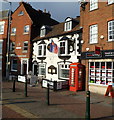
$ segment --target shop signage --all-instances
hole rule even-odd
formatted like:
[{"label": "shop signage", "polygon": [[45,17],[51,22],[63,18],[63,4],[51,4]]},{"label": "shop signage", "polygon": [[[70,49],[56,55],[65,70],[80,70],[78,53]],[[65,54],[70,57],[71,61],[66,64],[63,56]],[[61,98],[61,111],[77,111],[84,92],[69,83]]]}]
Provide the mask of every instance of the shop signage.
[{"label": "shop signage", "polygon": [[101,58],[102,56],[102,54],[89,53],[86,53],[86,58]]},{"label": "shop signage", "polygon": [[104,56],[107,57],[111,57],[109,56],[113,57],[112,56],[114,57],[114,50],[113,52],[111,51],[107,52],[104,52]]},{"label": "shop signage", "polygon": [[95,52],[94,51],[90,52],[83,52],[81,55],[81,59],[110,59],[108,58],[112,59],[110,58],[114,59],[114,50],[104,50],[100,51],[100,54],[95,54]]}]

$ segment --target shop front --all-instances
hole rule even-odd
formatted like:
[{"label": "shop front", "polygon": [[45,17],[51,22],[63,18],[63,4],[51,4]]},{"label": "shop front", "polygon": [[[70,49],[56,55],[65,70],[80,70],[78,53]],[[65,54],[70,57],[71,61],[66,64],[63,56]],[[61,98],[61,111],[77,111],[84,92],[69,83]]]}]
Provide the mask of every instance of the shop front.
[{"label": "shop front", "polygon": [[86,83],[87,85],[85,86],[89,86],[88,89],[92,92],[98,93],[101,94],[105,94],[106,91],[108,86],[111,85],[113,86],[114,80],[114,50],[107,50],[103,51],[103,50],[99,53],[101,54],[96,54],[93,52],[86,52],[82,53],[82,64],[89,62],[87,63],[89,64],[85,64],[86,68]]}]

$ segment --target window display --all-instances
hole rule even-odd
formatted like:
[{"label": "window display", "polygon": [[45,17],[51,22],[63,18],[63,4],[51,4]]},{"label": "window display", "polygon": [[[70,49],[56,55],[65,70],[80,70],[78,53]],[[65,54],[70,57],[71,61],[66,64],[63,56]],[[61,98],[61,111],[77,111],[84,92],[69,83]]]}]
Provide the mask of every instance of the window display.
[{"label": "window display", "polygon": [[112,84],[114,81],[114,62],[90,62],[89,65],[89,82],[93,84],[106,85],[112,85]]}]

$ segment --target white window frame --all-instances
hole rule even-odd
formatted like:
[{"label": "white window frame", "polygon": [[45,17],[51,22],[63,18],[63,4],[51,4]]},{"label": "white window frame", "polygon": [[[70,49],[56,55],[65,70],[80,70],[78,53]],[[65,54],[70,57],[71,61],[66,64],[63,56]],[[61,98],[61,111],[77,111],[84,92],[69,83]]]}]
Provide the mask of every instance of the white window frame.
[{"label": "white window frame", "polygon": [[114,0],[108,0],[108,5],[113,4],[114,2]]},{"label": "white window frame", "polygon": [[42,28],[40,32],[40,37],[44,37],[46,34],[46,29],[44,28]]},{"label": "white window frame", "polygon": [[29,33],[30,27],[29,25],[25,25],[24,28],[24,34]]},{"label": "white window frame", "polygon": [[[46,76],[46,63],[39,63],[38,66],[38,76],[44,76],[42,77]],[[44,69],[45,72],[43,72],[44,74],[41,73],[41,69]]]},{"label": "white window frame", "polygon": [[58,69],[59,67],[59,75],[58,73],[59,77],[58,75],[59,79],[62,79],[69,80],[69,76],[67,77],[63,77],[62,72],[62,70],[67,70],[69,73],[70,69],[70,66],[69,68],[70,64],[71,63],[65,63],[67,64],[61,63],[60,62]]},{"label": "white window frame", "polygon": [[1,27],[0,34],[4,34],[5,21],[1,21],[0,24]]},{"label": "white window frame", "polygon": [[[17,59],[12,59],[11,62],[11,71],[17,71],[18,67],[18,63]],[[13,64],[14,66],[13,61],[16,60],[17,62],[17,69],[13,69]]]},{"label": "white window frame", "polygon": [[96,23],[95,25],[91,25],[90,28],[90,38],[89,43],[92,44],[98,43],[98,25]]},{"label": "white window frame", "polygon": [[[110,21],[108,23],[108,41],[114,41],[114,20]],[[110,38],[111,37],[113,38]]]},{"label": "white window frame", "polygon": [[[68,52],[68,40],[63,41],[65,40],[61,41],[60,42],[59,54],[60,56],[64,56],[69,55]],[[62,43],[64,42],[65,44],[65,46],[63,46],[65,49],[65,53],[63,54],[61,54],[61,52],[60,48],[62,47],[61,44]]]},{"label": "white window frame", "polygon": [[[39,44],[38,47],[38,57],[45,57],[46,55],[46,44]],[[41,56],[39,53],[39,49],[41,46]]]},{"label": "white window frame", "polygon": [[[113,74],[114,70],[114,61],[95,61],[91,62],[89,62],[89,84],[91,84],[103,86],[112,85],[113,84],[114,76]],[[97,67],[96,64],[96,63],[99,63]],[[94,63],[92,65],[94,66],[91,66],[91,63],[92,63]],[[111,63],[109,66],[108,63]],[[94,82],[91,82],[92,81]]]},{"label": "white window frame", "polygon": [[[26,52],[28,51],[28,41],[24,41],[23,46],[23,51],[27,51]],[[27,46],[24,45],[27,44]],[[26,47],[27,49],[27,50],[25,49]]]},{"label": "white window frame", "polygon": [[64,31],[71,31],[72,29],[72,19],[71,18],[67,18],[64,24]]},{"label": "white window frame", "polygon": [[11,35],[15,35],[16,33],[16,29],[17,28],[13,27],[11,33]]},{"label": "white window frame", "polygon": [[90,11],[94,10],[98,8],[98,0],[90,0]]}]

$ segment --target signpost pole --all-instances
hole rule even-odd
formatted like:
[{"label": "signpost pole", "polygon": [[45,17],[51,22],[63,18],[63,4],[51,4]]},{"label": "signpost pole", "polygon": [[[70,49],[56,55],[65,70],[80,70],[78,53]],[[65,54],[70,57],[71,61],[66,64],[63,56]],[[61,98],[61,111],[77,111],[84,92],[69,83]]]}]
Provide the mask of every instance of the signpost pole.
[{"label": "signpost pole", "polygon": [[27,97],[27,77],[25,77],[25,97]]},{"label": "signpost pole", "polygon": [[47,105],[50,105],[50,101],[48,100],[50,100],[49,95],[49,83],[47,83]]}]

